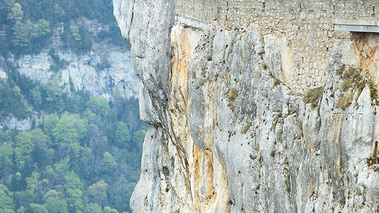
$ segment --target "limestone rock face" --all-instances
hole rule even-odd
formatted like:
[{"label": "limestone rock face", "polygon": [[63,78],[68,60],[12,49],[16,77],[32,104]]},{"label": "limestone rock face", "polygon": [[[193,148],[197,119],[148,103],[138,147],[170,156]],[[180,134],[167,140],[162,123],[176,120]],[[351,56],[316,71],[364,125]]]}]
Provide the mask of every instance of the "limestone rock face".
[{"label": "limestone rock face", "polygon": [[[121,0],[114,0],[114,14],[119,25],[123,30],[121,31],[123,36],[131,45],[132,58],[134,65],[136,75],[141,80],[142,84],[140,93],[141,107],[141,119],[148,123],[160,126],[168,124],[163,124],[159,114],[163,113],[167,107],[169,102],[170,78],[171,73],[170,69],[171,65],[170,34],[174,19],[174,1],[151,0],[147,1]],[[151,107],[143,107],[146,105]]]},{"label": "limestone rock face", "polygon": [[[113,50],[106,52],[95,51],[81,56],[70,52],[62,52],[57,55],[62,63],[58,66],[48,53],[43,52],[37,55],[25,55],[17,59],[8,59],[17,69],[19,73],[28,77],[35,81],[45,85],[56,72],[60,75],[61,85],[65,87],[65,90],[69,92],[72,86],[77,90],[82,90],[87,91],[94,95],[98,95],[108,99],[112,96],[114,89],[119,88],[125,90],[128,96],[138,96],[138,86],[139,82],[134,73],[129,51],[118,51]],[[56,67],[55,70],[51,68]]]},{"label": "limestone rock face", "polygon": [[[65,93],[71,93],[73,90],[78,91],[82,90],[94,95],[100,96],[108,100],[112,98],[115,92],[127,98],[132,97],[138,97],[139,91],[139,81],[135,74],[134,74],[130,51],[126,50],[121,51],[112,46],[108,52],[103,49],[96,49],[89,54],[79,55],[72,52],[62,51],[56,54],[54,58],[58,58],[60,62],[57,63],[57,59],[54,60],[51,54],[44,52],[37,55],[24,55],[16,59],[11,57],[6,59],[0,56],[0,80],[5,80],[8,78],[7,74],[3,69],[6,62],[13,66],[20,74],[28,77],[34,81],[44,85],[58,76],[58,82],[63,88]],[[31,130],[33,120],[37,125],[43,122],[43,117],[36,114],[32,118],[28,118],[24,120],[20,120],[10,115],[0,122],[0,129],[5,126],[12,129],[25,130]]]},{"label": "limestone rock face", "polygon": [[0,129],[1,129],[5,126],[10,129],[16,129],[22,131],[27,131],[31,129],[32,128],[33,120],[37,126],[43,123],[43,119],[41,115],[41,117],[35,116],[31,117],[33,118],[29,118],[22,120],[18,120],[17,118],[13,117],[9,117],[3,120],[2,121],[0,124]]},{"label": "limestone rock face", "polygon": [[259,27],[253,24],[243,30],[226,30],[216,24],[205,31],[185,27],[173,22],[173,0],[144,0],[138,1],[114,0],[114,12],[124,36],[131,45],[135,71],[142,84],[140,93],[141,117],[150,125],[144,143],[141,176],[130,201],[133,212],[377,212],[379,196],[378,170],[376,166],[367,166],[366,159],[371,155],[372,143],[379,135],[377,108],[375,104],[375,86],[366,83],[357,90],[354,81],[349,81],[343,70],[353,70],[368,78],[377,74],[375,62],[362,67],[363,62],[370,61],[361,55],[364,51],[376,52],[379,36],[371,36],[362,42],[350,38],[346,32],[341,41],[337,38],[331,41],[334,45],[329,56],[324,79],[324,86],[320,89],[319,100],[312,104],[304,103],[303,98],[305,94],[292,88],[285,82],[290,81],[293,62],[290,40],[284,36],[263,35]]},{"label": "limestone rock face", "polygon": [[0,69],[0,79],[7,79],[7,75],[5,71],[4,73],[4,71],[1,67]]}]

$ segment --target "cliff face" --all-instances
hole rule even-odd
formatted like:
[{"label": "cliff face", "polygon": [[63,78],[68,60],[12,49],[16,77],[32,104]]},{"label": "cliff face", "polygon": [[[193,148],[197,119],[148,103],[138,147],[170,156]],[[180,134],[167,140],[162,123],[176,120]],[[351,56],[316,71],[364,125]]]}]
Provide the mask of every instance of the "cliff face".
[{"label": "cliff face", "polygon": [[[0,79],[6,80],[8,76],[4,69],[10,71],[15,71],[44,86],[49,82],[58,79],[57,83],[62,87],[64,92],[69,93],[73,91],[85,91],[92,95],[97,95],[109,100],[113,97],[114,93],[127,97],[137,97],[139,90],[139,80],[134,74],[130,51],[122,51],[118,48],[109,46],[107,51],[96,49],[89,53],[81,55],[68,51],[57,49],[61,53],[53,54],[43,52],[36,55],[23,55],[17,58],[11,57],[6,59],[0,56]],[[7,118],[3,119],[0,128],[4,126],[12,129],[25,130],[30,130],[34,119],[37,125],[43,122],[42,116],[33,115],[33,117],[24,120],[20,120],[10,114]],[[103,48],[107,48],[106,44]]]},{"label": "cliff face", "polygon": [[[129,96],[137,96],[138,92],[138,80],[133,73],[133,69],[130,57],[130,52],[124,51],[111,50],[106,52],[100,51],[94,51],[90,53],[82,55],[78,55],[74,53],[66,51],[62,51],[52,57],[49,53],[41,53],[37,55],[24,55],[17,59],[11,58],[6,59],[16,68],[19,73],[28,77],[34,81],[39,82],[43,85],[49,81],[56,72],[60,75],[61,86],[64,86],[66,91],[70,91],[70,84],[77,90],[83,90],[95,95],[103,96],[105,98],[109,99],[112,95],[114,88],[125,89]],[[58,58],[60,65],[57,65],[53,58],[54,56]]]},{"label": "cliff face", "polygon": [[[92,95],[97,95],[109,100],[113,97],[114,91],[126,97],[138,97],[139,80],[134,74],[130,55],[129,51],[110,50],[105,52],[101,51],[94,51],[89,54],[79,55],[68,51],[64,51],[54,56],[44,52],[37,55],[25,55],[18,58],[10,58],[4,59],[0,57],[3,66],[9,69],[4,63],[13,66],[16,71],[34,81],[44,85],[58,75],[59,83],[66,93],[70,93],[72,90],[89,92]],[[7,126],[8,128],[22,130],[30,130],[32,126],[33,120],[38,124],[43,123],[42,116],[36,116],[23,120],[19,120],[11,115],[3,120],[0,128]],[[0,66],[0,80],[8,78],[7,74]],[[57,57],[60,61],[59,67],[53,59],[53,57]]]},{"label": "cliff face", "polygon": [[[376,100],[377,93],[375,83],[378,72],[376,50],[379,45],[379,36],[374,34],[358,35],[347,33],[335,33],[329,37],[330,52],[323,54],[326,58],[325,76],[318,80],[323,82],[322,87],[314,88],[304,100],[308,79],[304,79],[304,85],[294,85],[287,82],[296,63],[291,58],[293,41],[284,34],[264,34],[259,26],[252,24],[246,29],[227,30],[216,24],[204,31],[184,27],[174,22],[174,2],[170,0],[152,1],[114,0],[114,12],[124,37],[131,45],[135,71],[141,82],[140,103],[142,119],[150,125],[145,139],[140,180],[131,199],[131,205],[134,212],[337,212],[378,212],[379,174],[376,165],[369,166],[365,160],[371,156],[372,144],[379,134]],[[320,77],[319,72],[306,78]]]}]

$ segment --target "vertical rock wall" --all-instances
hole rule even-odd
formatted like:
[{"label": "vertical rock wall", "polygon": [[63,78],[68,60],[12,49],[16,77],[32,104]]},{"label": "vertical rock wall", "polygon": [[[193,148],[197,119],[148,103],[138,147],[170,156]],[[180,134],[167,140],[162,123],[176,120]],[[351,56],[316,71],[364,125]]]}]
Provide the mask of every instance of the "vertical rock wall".
[{"label": "vertical rock wall", "polygon": [[[286,67],[291,74],[291,51],[280,44],[292,42],[283,35],[274,38],[262,35],[260,27],[252,24],[245,30],[226,30],[216,25],[205,31],[201,31],[174,24],[174,2],[170,0],[114,0],[114,12],[124,37],[131,45],[135,71],[143,86],[140,92],[141,118],[150,125],[144,143],[141,178],[131,198],[133,212],[374,212],[378,211],[379,175],[377,165],[369,166],[365,161],[371,155],[372,141],[378,137],[378,129],[374,87],[366,84],[356,90],[355,81],[345,77],[351,69],[371,83],[370,77],[377,73],[375,57],[379,39],[377,35],[367,35],[362,39],[348,33],[332,38],[333,48],[328,56],[319,100],[312,104],[304,104],[303,99],[304,94],[286,84],[286,72],[281,77],[276,75],[275,67]],[[340,100],[349,100],[348,104]]]},{"label": "vertical rock wall", "polygon": [[[123,51],[111,50],[104,52],[101,50],[96,50],[90,53],[82,55],[78,55],[67,51],[63,51],[54,57],[58,57],[62,64],[59,68],[49,53],[41,53],[37,55],[25,55],[17,59],[11,58],[7,59],[17,70],[20,74],[28,77],[32,80],[40,83],[44,85],[54,77],[58,73],[61,85],[66,91],[70,92],[70,89],[83,90],[95,95],[101,96],[107,99],[111,98],[114,90],[117,88],[124,90],[129,97],[138,95],[138,80],[134,74],[129,51]],[[102,67],[105,63],[108,67]],[[55,70],[51,68],[55,66]]]}]

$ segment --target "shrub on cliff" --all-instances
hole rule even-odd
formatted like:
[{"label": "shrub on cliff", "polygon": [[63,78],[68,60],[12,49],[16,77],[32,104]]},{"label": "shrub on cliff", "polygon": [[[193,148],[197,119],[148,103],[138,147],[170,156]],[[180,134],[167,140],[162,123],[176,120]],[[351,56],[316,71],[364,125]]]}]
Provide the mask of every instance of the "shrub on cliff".
[{"label": "shrub on cliff", "polygon": [[377,104],[378,93],[376,88],[372,80],[370,75],[362,69],[347,67],[346,65],[342,64],[337,71],[337,75],[343,80],[342,85],[342,91],[338,98],[338,101],[336,107],[343,109],[343,110],[350,106],[354,99],[357,100],[365,87],[368,86],[370,90],[370,95],[374,103]]},{"label": "shrub on cliff", "polygon": [[320,87],[319,87],[312,89],[310,89],[306,94],[303,99],[304,103],[309,104],[310,102],[313,107],[317,106],[322,97],[324,88],[324,86]]}]

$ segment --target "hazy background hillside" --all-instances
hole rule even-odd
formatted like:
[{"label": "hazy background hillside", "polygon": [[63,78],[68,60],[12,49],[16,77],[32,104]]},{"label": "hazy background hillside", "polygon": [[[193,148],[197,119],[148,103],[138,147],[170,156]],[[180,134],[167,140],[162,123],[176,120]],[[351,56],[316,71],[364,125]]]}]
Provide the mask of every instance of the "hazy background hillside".
[{"label": "hazy background hillside", "polygon": [[122,38],[114,18],[111,0],[67,0],[63,1],[41,0],[0,0],[0,209],[5,213],[17,212],[24,213],[65,212],[100,212],[109,213],[130,211],[129,198],[139,177],[142,146],[146,125],[139,120],[138,101],[135,97],[138,90],[138,81],[133,72],[128,47]]},{"label": "hazy background hillside", "polygon": [[[93,42],[103,43],[107,45],[126,46],[122,38],[113,16],[112,0],[70,0],[62,1],[40,0],[2,0],[0,5],[1,19],[0,49],[3,56],[10,54],[36,54],[49,46],[60,47],[63,49],[69,49],[77,53],[85,53],[91,50]],[[53,36],[57,35],[56,31],[60,31],[60,44],[53,44],[50,42]]]}]

